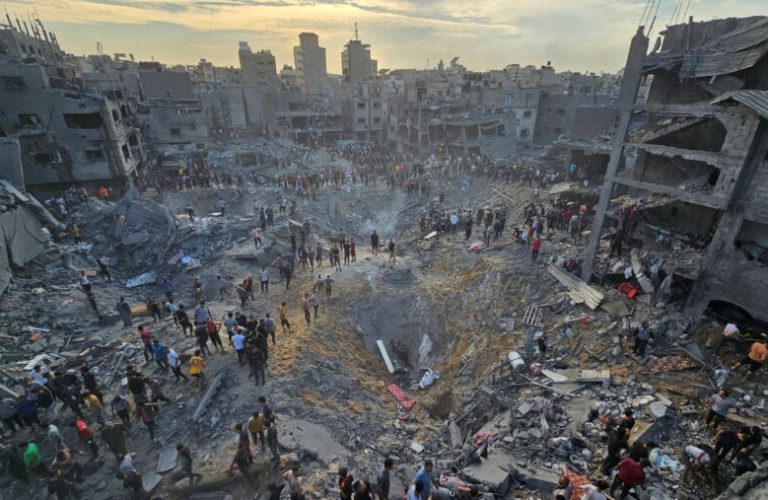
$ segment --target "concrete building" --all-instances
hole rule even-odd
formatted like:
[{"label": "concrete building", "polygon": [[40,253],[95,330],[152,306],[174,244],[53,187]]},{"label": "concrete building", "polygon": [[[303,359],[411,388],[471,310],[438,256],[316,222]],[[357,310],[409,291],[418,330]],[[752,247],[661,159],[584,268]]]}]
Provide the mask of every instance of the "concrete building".
[{"label": "concrete building", "polygon": [[299,35],[299,45],[293,48],[296,76],[299,87],[306,97],[321,94],[327,83],[326,54],[326,49],[319,46],[319,39],[317,35],[313,33],[304,32]]},{"label": "concrete building", "polygon": [[262,90],[275,92],[279,90],[279,86],[277,74],[275,58],[269,50],[261,50],[255,53],[252,52],[247,42],[241,41],[238,53],[240,63],[241,77],[241,82],[244,87],[254,87]]},{"label": "concrete building", "polygon": [[142,89],[142,105],[138,116],[144,136],[149,144],[155,146],[171,144],[206,144],[209,140],[208,125],[201,102],[196,94],[189,73],[183,72],[169,71],[158,62],[141,62],[139,66],[139,73]]},{"label": "concrete building", "polygon": [[[664,262],[662,271],[669,274],[672,285],[682,283],[687,293],[686,309],[696,319],[709,307],[721,304],[735,306],[755,318],[767,319],[762,293],[768,274],[768,81],[768,18],[729,19],[668,26],[659,50],[646,56],[648,41],[640,29],[632,43],[619,99],[619,121],[613,132],[600,200],[597,207],[583,271],[584,279],[590,279],[604,238],[614,243],[620,231],[605,227],[617,208],[613,202],[619,195],[645,201],[643,228],[658,240],[671,242],[672,249],[653,247]],[[653,75],[646,105],[637,105],[637,92],[642,77]],[[675,258],[682,251],[687,250],[688,259]]]},{"label": "concrete building", "polygon": [[353,82],[372,79],[376,77],[377,71],[377,61],[371,58],[370,44],[363,44],[359,39],[349,40],[341,54],[342,70],[342,75],[345,81],[349,82]]},{"label": "concrete building", "polygon": [[344,138],[351,139],[373,141],[383,141],[386,133],[386,118],[387,108],[386,91],[387,87],[376,81],[369,80],[346,83],[343,86],[342,111],[344,126]]},{"label": "concrete building", "polygon": [[48,68],[43,64],[2,57],[0,61],[0,135],[18,139],[21,150],[24,182],[28,190],[35,192],[57,191],[73,183],[79,183],[88,188],[98,188],[101,184],[120,188],[131,183],[131,179],[144,158],[141,133],[134,125],[135,110],[127,101],[82,91],[82,82],[50,77]]}]

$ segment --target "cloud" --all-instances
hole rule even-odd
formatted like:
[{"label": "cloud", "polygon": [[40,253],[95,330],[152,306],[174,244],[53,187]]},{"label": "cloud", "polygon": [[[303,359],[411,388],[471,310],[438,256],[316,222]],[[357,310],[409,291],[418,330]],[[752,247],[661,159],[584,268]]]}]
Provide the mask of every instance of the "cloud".
[{"label": "cloud", "polygon": [[[57,27],[64,49],[79,53],[88,51],[98,40],[115,52],[133,52],[145,57],[152,55],[169,63],[179,62],[192,63],[203,57],[223,65],[237,64],[237,41],[247,39],[253,48],[270,48],[275,55],[279,66],[293,64],[292,49],[301,31],[314,31],[327,49],[328,70],[339,72],[339,54],[345,42],[352,37],[354,23],[358,22],[361,40],[371,44],[373,57],[379,60],[380,67],[424,67],[428,58],[431,64],[457,56],[472,69],[483,70],[512,63],[539,65],[551,60],[558,69],[615,71],[623,64],[630,39],[646,5],[646,0],[476,0],[469,2],[462,0],[168,0],[5,0],[10,11],[26,12],[34,7],[45,23]],[[756,15],[766,10],[764,0],[692,0],[688,14],[701,18]],[[659,31],[672,17],[675,2],[662,2],[654,30]]]}]

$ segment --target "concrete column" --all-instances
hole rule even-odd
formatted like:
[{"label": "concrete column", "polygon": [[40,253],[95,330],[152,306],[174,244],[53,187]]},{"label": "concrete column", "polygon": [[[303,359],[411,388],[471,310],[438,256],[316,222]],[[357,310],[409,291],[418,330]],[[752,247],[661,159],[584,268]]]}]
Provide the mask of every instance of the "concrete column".
[{"label": "concrete column", "polygon": [[734,242],[743,224],[745,204],[749,202],[754,186],[754,180],[768,151],[768,122],[762,120],[753,138],[751,147],[744,164],[740,171],[734,188],[725,211],[719,221],[712,239],[707,247],[705,255],[702,260],[699,273],[688,297],[685,310],[695,321],[699,320],[707,308],[709,301],[709,289],[718,272],[718,263],[726,246]]},{"label": "concrete column", "polygon": [[632,39],[624,72],[619,98],[617,104],[619,112],[619,120],[614,134],[612,148],[593,223],[589,241],[584,258],[582,273],[582,279],[588,283],[591,279],[594,267],[594,262],[599,246],[606,213],[611,197],[615,178],[622,156],[629,124],[643,74],[643,66],[648,47],[649,40],[643,33],[644,27],[640,26]]}]

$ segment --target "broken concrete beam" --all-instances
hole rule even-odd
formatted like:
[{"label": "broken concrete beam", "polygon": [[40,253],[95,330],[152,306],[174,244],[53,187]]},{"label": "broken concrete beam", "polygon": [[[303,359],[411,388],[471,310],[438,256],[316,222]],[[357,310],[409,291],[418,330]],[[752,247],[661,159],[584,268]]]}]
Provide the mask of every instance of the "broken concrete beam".
[{"label": "broken concrete beam", "polygon": [[463,446],[464,441],[461,429],[456,422],[452,420],[449,424],[449,432],[453,449],[460,450]]},{"label": "broken concrete beam", "polygon": [[216,393],[223,379],[226,372],[220,372],[210,381],[206,390],[203,396],[199,402],[192,416],[192,421],[197,422],[198,421],[210,401]]},{"label": "broken concrete beam", "polygon": [[551,380],[555,383],[565,383],[570,379],[566,376],[561,374],[547,369],[542,369],[542,375],[543,375]]},{"label": "broken concrete beam", "polygon": [[389,373],[394,373],[394,367],[384,344],[382,340],[377,340],[376,343],[378,347]]},{"label": "broken concrete beam", "polygon": [[631,253],[631,266],[635,277],[644,293],[649,294],[654,293],[655,288],[651,281],[644,273],[640,259],[639,252],[634,248]]}]

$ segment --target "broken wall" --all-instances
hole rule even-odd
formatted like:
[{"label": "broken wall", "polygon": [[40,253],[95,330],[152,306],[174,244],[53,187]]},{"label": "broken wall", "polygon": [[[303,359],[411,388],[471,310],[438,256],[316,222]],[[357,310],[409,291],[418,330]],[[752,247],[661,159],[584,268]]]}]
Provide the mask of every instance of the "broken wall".
[{"label": "broken wall", "polygon": [[32,210],[22,206],[17,206],[0,214],[0,294],[2,294],[8,286],[12,277],[12,267],[23,267],[43,252],[45,248],[45,239],[42,232],[42,226]]}]

